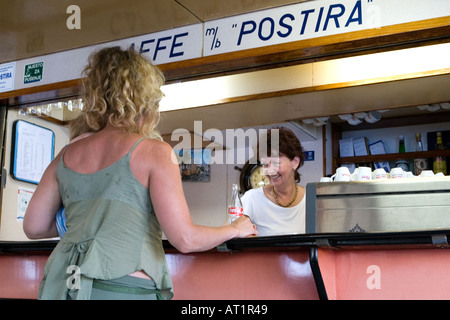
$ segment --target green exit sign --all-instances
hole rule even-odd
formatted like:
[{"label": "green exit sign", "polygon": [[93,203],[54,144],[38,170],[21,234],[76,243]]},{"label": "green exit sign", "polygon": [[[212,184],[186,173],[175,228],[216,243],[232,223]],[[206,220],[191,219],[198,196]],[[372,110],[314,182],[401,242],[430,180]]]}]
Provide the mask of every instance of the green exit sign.
[{"label": "green exit sign", "polygon": [[39,62],[37,63],[36,63],[25,65],[24,79],[24,83],[30,83],[34,82],[41,81],[43,77],[43,68],[44,62]]}]

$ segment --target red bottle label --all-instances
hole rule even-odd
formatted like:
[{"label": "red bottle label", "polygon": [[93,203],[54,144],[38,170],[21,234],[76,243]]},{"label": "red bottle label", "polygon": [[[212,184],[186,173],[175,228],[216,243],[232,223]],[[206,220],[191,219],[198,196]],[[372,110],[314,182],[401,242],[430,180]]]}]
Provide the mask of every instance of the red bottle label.
[{"label": "red bottle label", "polygon": [[228,211],[229,214],[234,216],[237,217],[243,216],[243,208],[241,207],[230,207],[229,206]]}]

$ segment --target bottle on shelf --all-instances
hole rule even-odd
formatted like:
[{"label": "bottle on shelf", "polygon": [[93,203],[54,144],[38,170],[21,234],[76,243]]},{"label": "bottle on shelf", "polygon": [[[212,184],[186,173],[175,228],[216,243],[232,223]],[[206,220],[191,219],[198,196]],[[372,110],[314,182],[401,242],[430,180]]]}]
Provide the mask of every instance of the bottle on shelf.
[{"label": "bottle on shelf", "polygon": [[242,202],[240,196],[240,189],[238,184],[233,184],[232,191],[232,193],[228,207],[227,220],[228,224],[230,224],[241,216],[243,215],[243,207]]},{"label": "bottle on shelf", "polygon": [[[396,167],[399,167],[403,169],[403,171],[408,172],[409,170],[409,164],[408,160],[405,159],[395,160]],[[400,135],[402,136],[399,136],[399,154],[404,153],[405,153],[405,145],[404,136]]]},{"label": "bottle on shelf", "polygon": [[[427,170],[428,164],[428,160],[425,158],[417,158],[419,159],[414,159],[414,175],[420,175],[420,174],[423,170]],[[421,133],[417,132],[419,133],[416,133],[416,137],[415,152],[419,152],[423,151],[423,147],[421,137]]]},{"label": "bottle on shelf", "polygon": [[[447,175],[447,171],[446,160],[444,156],[436,156],[433,160],[433,170],[435,174],[441,172],[445,175]],[[436,150],[443,150],[444,148],[442,137],[442,133],[441,132],[437,132],[436,137]]]}]

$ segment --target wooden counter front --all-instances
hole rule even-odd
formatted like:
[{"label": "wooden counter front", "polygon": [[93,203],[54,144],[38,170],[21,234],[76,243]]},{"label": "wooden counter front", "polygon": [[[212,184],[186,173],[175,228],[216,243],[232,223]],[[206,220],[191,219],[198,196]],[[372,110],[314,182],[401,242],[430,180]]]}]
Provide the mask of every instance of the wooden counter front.
[{"label": "wooden counter front", "polygon": [[[309,263],[309,249],[279,251],[229,252],[220,252],[213,250],[206,252],[186,254],[181,254],[165,242],[167,262],[172,278],[176,300],[244,300],[248,299],[257,300],[261,299],[274,300],[318,299],[317,292]],[[30,242],[29,247],[24,243],[3,243],[3,249],[0,254],[0,298],[27,299],[37,299],[39,285],[42,279],[44,266],[56,242],[45,242],[40,247],[38,242]]]},{"label": "wooden counter front", "polygon": [[251,252],[227,253],[214,253],[210,252],[184,255],[175,253],[166,254],[167,259],[173,282],[175,295],[173,299],[206,300],[212,299],[217,300],[300,300],[319,299],[309,263],[309,250],[298,251],[284,252],[280,251],[274,252]]},{"label": "wooden counter front", "polygon": [[[326,299],[340,300],[353,299],[450,299],[450,272],[448,268],[450,261],[449,230],[408,232],[320,234],[311,234],[270,237],[259,237],[231,240],[216,249],[201,253],[181,254],[165,241],[166,256],[173,282],[175,294],[174,299],[181,300],[291,300]],[[44,265],[56,242],[0,242],[0,298],[36,299]]]}]

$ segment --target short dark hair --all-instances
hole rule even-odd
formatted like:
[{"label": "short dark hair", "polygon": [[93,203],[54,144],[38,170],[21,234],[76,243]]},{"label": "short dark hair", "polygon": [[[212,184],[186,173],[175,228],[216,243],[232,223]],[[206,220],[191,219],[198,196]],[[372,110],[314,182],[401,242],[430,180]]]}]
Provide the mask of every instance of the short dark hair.
[{"label": "short dark hair", "polygon": [[[299,164],[295,171],[295,180],[297,183],[300,182],[300,175],[298,169],[303,166],[305,159],[304,150],[299,140],[292,130],[282,127],[277,127],[270,129],[267,133],[267,156],[277,156],[276,151],[278,151],[280,155],[284,155],[292,161],[295,157],[299,157]],[[279,143],[278,144],[278,150],[272,150],[272,136],[273,130],[278,130]],[[258,142],[257,155],[258,153],[258,159],[259,161],[260,150],[260,146]]]}]

